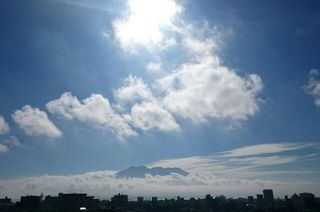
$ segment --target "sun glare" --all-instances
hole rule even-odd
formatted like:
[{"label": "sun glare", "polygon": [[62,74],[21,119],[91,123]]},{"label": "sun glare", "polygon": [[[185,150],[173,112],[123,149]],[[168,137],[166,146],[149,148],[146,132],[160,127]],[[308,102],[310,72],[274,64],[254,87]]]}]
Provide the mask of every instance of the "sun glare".
[{"label": "sun glare", "polygon": [[139,44],[144,45],[153,45],[157,44],[163,40],[163,34],[160,28],[170,27],[172,24],[172,20],[175,16],[181,12],[182,8],[173,0],[129,0],[128,4],[130,15],[125,19],[115,22],[114,25],[116,32],[116,37],[121,43],[123,47],[129,47],[133,45]]}]

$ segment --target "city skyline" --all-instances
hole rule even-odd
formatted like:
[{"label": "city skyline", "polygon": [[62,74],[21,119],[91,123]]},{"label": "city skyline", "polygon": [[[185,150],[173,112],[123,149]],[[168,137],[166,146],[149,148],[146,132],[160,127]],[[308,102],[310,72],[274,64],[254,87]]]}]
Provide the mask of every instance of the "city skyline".
[{"label": "city skyline", "polygon": [[318,211],[319,207],[320,199],[313,194],[305,192],[289,196],[287,195],[283,198],[274,198],[273,189],[262,189],[263,194],[256,194],[256,198],[253,196],[233,198],[229,198],[222,195],[213,196],[206,193],[205,198],[201,197],[196,198],[192,197],[188,199],[180,196],[169,198],[159,199],[156,195],[149,198],[145,198],[141,196],[136,197],[133,201],[128,195],[119,193],[108,199],[98,199],[93,196],[89,196],[85,193],[60,193],[56,196],[46,195],[42,194],[38,196],[33,195],[21,196],[19,201],[13,202],[11,198],[6,197],[0,200],[0,209],[7,211],[16,211],[20,210],[27,211],[93,211],[178,211],[208,211],[212,210],[219,211],[282,211],[280,212],[289,211]]},{"label": "city skyline", "polygon": [[318,50],[320,46],[320,4],[316,1],[270,1],[254,2],[246,0],[231,2],[220,0],[102,0],[58,0],[30,1],[5,0],[0,2],[0,75],[0,197],[7,195],[14,198],[21,195],[42,193],[51,194],[83,191],[91,195],[98,196],[120,192],[135,196],[176,196],[187,193],[191,196],[200,196],[214,192],[228,196],[253,193],[268,188],[279,191],[276,195],[282,196],[296,192],[310,192],[320,196],[320,64]]}]

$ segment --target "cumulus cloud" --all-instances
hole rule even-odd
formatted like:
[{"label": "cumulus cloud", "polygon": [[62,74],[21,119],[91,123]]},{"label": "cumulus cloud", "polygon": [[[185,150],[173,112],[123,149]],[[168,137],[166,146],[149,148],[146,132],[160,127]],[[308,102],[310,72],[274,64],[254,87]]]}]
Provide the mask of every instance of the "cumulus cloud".
[{"label": "cumulus cloud", "polygon": [[6,154],[9,150],[7,146],[3,144],[0,143],[0,156]]},{"label": "cumulus cloud", "polygon": [[122,116],[114,112],[112,108],[108,99],[99,94],[93,94],[89,97],[80,101],[74,96],[71,93],[67,92],[62,94],[60,98],[49,102],[46,105],[49,112],[55,114],[59,115],[67,119],[72,120],[77,120],[83,122],[90,123],[101,127],[111,131],[119,138],[121,139],[132,136],[135,136],[136,134],[126,122]]},{"label": "cumulus cloud", "polygon": [[207,39],[198,39],[191,36],[187,36],[183,41],[184,45],[189,52],[193,54],[200,55],[210,55],[211,51],[214,49],[218,48],[217,44],[215,43],[213,39],[205,38]]},{"label": "cumulus cloud", "polygon": [[9,126],[3,117],[3,116],[0,115],[0,135],[7,134],[5,133],[9,132],[10,129]]},{"label": "cumulus cloud", "polygon": [[146,67],[147,71],[151,73],[155,73],[160,71],[161,69],[161,64],[162,66],[161,62],[157,63],[153,62],[149,62]]},{"label": "cumulus cloud", "polygon": [[[129,75],[124,81],[123,85],[113,91],[115,102],[110,103],[108,99],[99,94],[93,94],[89,97],[81,100],[66,91],[60,98],[47,103],[47,108],[50,113],[59,115],[67,119],[90,123],[109,130],[115,134],[118,138],[122,139],[137,135],[136,128],[145,131],[153,130],[166,131],[179,131],[180,127],[176,120],[177,117],[189,120],[197,124],[213,119],[228,120],[238,123],[255,115],[259,110],[259,95],[264,86],[259,75],[253,74],[241,75],[221,62],[217,53],[220,46],[219,30],[207,23],[196,25],[185,22],[179,15],[183,11],[183,7],[174,0],[128,0],[128,15],[117,19],[113,22],[114,35],[117,41],[125,52],[137,52],[142,47],[148,49],[157,47],[160,51],[164,48],[173,48],[182,55],[181,60],[168,62],[177,64],[167,66],[176,68],[170,69],[160,75],[151,76],[151,80],[146,81],[141,77]],[[161,61],[161,63],[149,62],[146,67],[147,71],[158,72],[163,64],[169,61],[162,59],[160,54],[150,58],[151,61]]]},{"label": "cumulus cloud", "polygon": [[209,118],[215,118],[237,120],[245,120],[249,117],[254,115],[259,110],[257,94],[262,90],[262,83],[261,79],[258,75],[252,74],[245,78],[238,75],[231,69],[220,65],[219,60],[214,57],[204,57],[202,60],[195,63],[188,63],[184,64],[177,70],[169,74],[158,81],[159,86],[167,93],[163,100],[164,106],[171,112],[175,114],[191,120],[196,123],[204,122]]},{"label": "cumulus cloud", "polygon": [[26,105],[20,110],[16,110],[12,116],[12,117],[15,122],[27,135],[40,136],[46,136],[50,138],[57,138],[62,136],[62,132],[51,122],[47,115],[47,113],[37,108],[34,108],[28,105]]},{"label": "cumulus cloud", "polygon": [[142,46],[149,48],[158,47],[162,45],[167,45],[172,43],[172,39],[165,39],[165,35],[162,33],[163,28],[172,28],[172,21],[176,15],[182,12],[182,7],[177,4],[174,0],[155,0],[151,1],[147,0],[128,0],[129,15],[122,18],[118,19],[113,22],[113,26],[115,34],[116,39],[120,44],[123,50],[129,52],[135,52],[137,47]]},{"label": "cumulus cloud", "polygon": [[[260,100],[258,96],[263,88],[263,82],[259,75],[255,74],[249,74],[241,76],[235,71],[222,63],[217,53],[220,48],[223,31],[215,27],[210,27],[207,21],[199,25],[187,23],[177,15],[182,11],[182,7],[173,0],[164,3],[159,1],[156,11],[162,6],[172,8],[171,17],[175,16],[179,20],[173,23],[169,17],[165,23],[170,23],[172,33],[168,33],[179,45],[175,50],[185,55],[184,60],[179,62],[176,69],[167,71],[167,73],[155,78],[152,87],[145,84],[141,78],[135,77],[136,78],[129,77],[130,81],[125,87],[118,89],[115,96],[120,96],[119,100],[124,99],[134,101],[138,99],[149,99],[152,95],[158,100],[152,102],[173,116],[178,116],[190,120],[194,123],[201,123],[211,119],[230,120],[237,123],[255,115],[259,110],[259,104]],[[146,19],[154,17],[153,13],[144,14],[141,9],[134,8],[139,1],[128,0],[129,9],[133,14],[119,22],[115,22],[114,28],[116,36],[121,35],[121,29],[128,26],[133,27],[140,33],[139,26],[130,23],[135,15],[140,16],[140,12],[147,17]],[[124,33],[127,39],[117,37],[122,46],[134,45],[138,43],[147,48],[155,43],[159,43],[161,39],[154,41],[145,38],[140,40],[132,38],[132,33]],[[160,69],[162,64],[150,62],[147,66],[147,70],[152,71],[156,71]],[[162,34],[165,30],[157,27],[157,34]],[[154,4],[153,0],[150,4]],[[146,7],[142,9],[145,11]]]},{"label": "cumulus cloud", "polygon": [[145,100],[150,100],[154,99],[152,93],[147,84],[145,84],[141,78],[134,76],[131,75],[124,80],[124,85],[116,90],[114,92],[114,96],[118,103],[125,103],[138,101]]},{"label": "cumulus cloud", "polygon": [[135,127],[143,130],[146,131],[154,129],[158,129],[162,131],[176,131],[180,129],[173,116],[166,110],[160,107],[159,104],[152,102],[143,102],[139,104],[135,104],[131,109],[131,114],[126,116],[128,121]]},{"label": "cumulus cloud", "polygon": [[313,96],[315,105],[319,107],[320,107],[320,83],[319,74],[319,70],[315,69],[312,69],[309,73],[309,82],[307,86],[305,86],[306,91],[311,95]]}]

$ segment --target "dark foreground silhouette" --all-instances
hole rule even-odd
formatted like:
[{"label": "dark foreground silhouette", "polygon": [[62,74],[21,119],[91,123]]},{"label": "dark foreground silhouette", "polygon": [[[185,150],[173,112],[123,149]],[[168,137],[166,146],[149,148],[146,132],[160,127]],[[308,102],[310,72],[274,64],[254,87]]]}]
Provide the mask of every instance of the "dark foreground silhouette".
[{"label": "dark foreground silhouette", "polygon": [[120,194],[116,195],[110,200],[102,200],[96,199],[92,196],[88,196],[84,193],[75,193],[65,194],[61,193],[57,196],[22,196],[18,202],[14,203],[7,197],[0,199],[0,212],[64,212],[87,211],[99,212],[108,211],[130,211],[145,212],[145,211],[183,212],[191,211],[198,212],[283,212],[320,212],[320,199],[315,197],[312,193],[307,193],[293,194],[290,198],[286,195],[284,199],[274,199],[273,192],[271,189],[265,189],[262,194],[258,194],[254,197],[249,195],[247,198],[239,198],[235,199],[226,197],[222,195],[213,197],[209,194],[202,199],[198,198],[185,199],[178,196],[176,199],[170,199],[158,200],[157,196],[146,200],[142,197],[138,197],[136,201],[128,201],[128,195]]}]

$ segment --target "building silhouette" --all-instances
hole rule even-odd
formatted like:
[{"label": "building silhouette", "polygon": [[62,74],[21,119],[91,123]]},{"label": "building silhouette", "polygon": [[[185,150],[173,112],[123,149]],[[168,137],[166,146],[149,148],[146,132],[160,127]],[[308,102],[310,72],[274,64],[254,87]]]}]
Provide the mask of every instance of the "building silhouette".
[{"label": "building silhouette", "polygon": [[128,195],[126,195],[118,193],[118,194],[111,198],[111,207],[114,209],[127,209],[128,205]]},{"label": "building silhouette", "polygon": [[12,200],[6,196],[5,198],[1,199],[0,200],[0,205],[8,205],[12,204]]},{"label": "building silhouette", "polygon": [[264,201],[263,196],[263,194],[258,194],[256,195],[257,197],[257,205],[263,205]]},{"label": "building silhouette", "polygon": [[263,192],[264,199],[264,203],[268,206],[272,206],[272,205],[274,201],[273,190],[271,189],[264,189]]},{"label": "building silhouette", "polygon": [[139,204],[143,204],[144,200],[144,197],[137,197],[137,203]]},{"label": "building silhouette", "polygon": [[[144,197],[137,197],[136,201],[128,201],[128,195],[122,194],[118,194],[112,197],[111,200],[99,200],[84,193],[71,193],[67,194],[59,193],[58,196],[46,196],[44,199],[43,196],[22,196],[19,202],[14,203],[7,197],[0,200],[0,212],[74,212],[79,211],[102,212],[178,212],[264,212],[320,212],[320,198],[315,197],[313,193],[307,193],[293,194],[290,199],[287,194],[284,199],[273,199],[273,191],[271,194],[269,189],[265,189],[262,194],[257,194],[257,200],[252,195],[247,198],[228,198],[222,195],[218,195],[214,197],[209,194],[202,198],[194,198],[186,199],[182,197],[167,199],[160,199],[153,197],[145,202]],[[272,205],[266,204],[272,200]]]},{"label": "building silhouette", "polygon": [[56,208],[63,211],[79,211],[80,208],[93,209],[98,207],[99,200],[98,199],[94,199],[94,196],[87,196],[87,194],[83,193],[73,193],[67,194],[59,193],[58,196],[46,196],[44,202],[48,210]]},{"label": "building silhouette", "polygon": [[248,204],[254,204],[254,200],[253,196],[248,196]]},{"label": "building silhouette", "polygon": [[23,208],[32,209],[36,209],[40,208],[40,204],[42,197],[43,196],[36,196],[30,195],[32,196],[22,196],[20,199],[20,207]]}]

